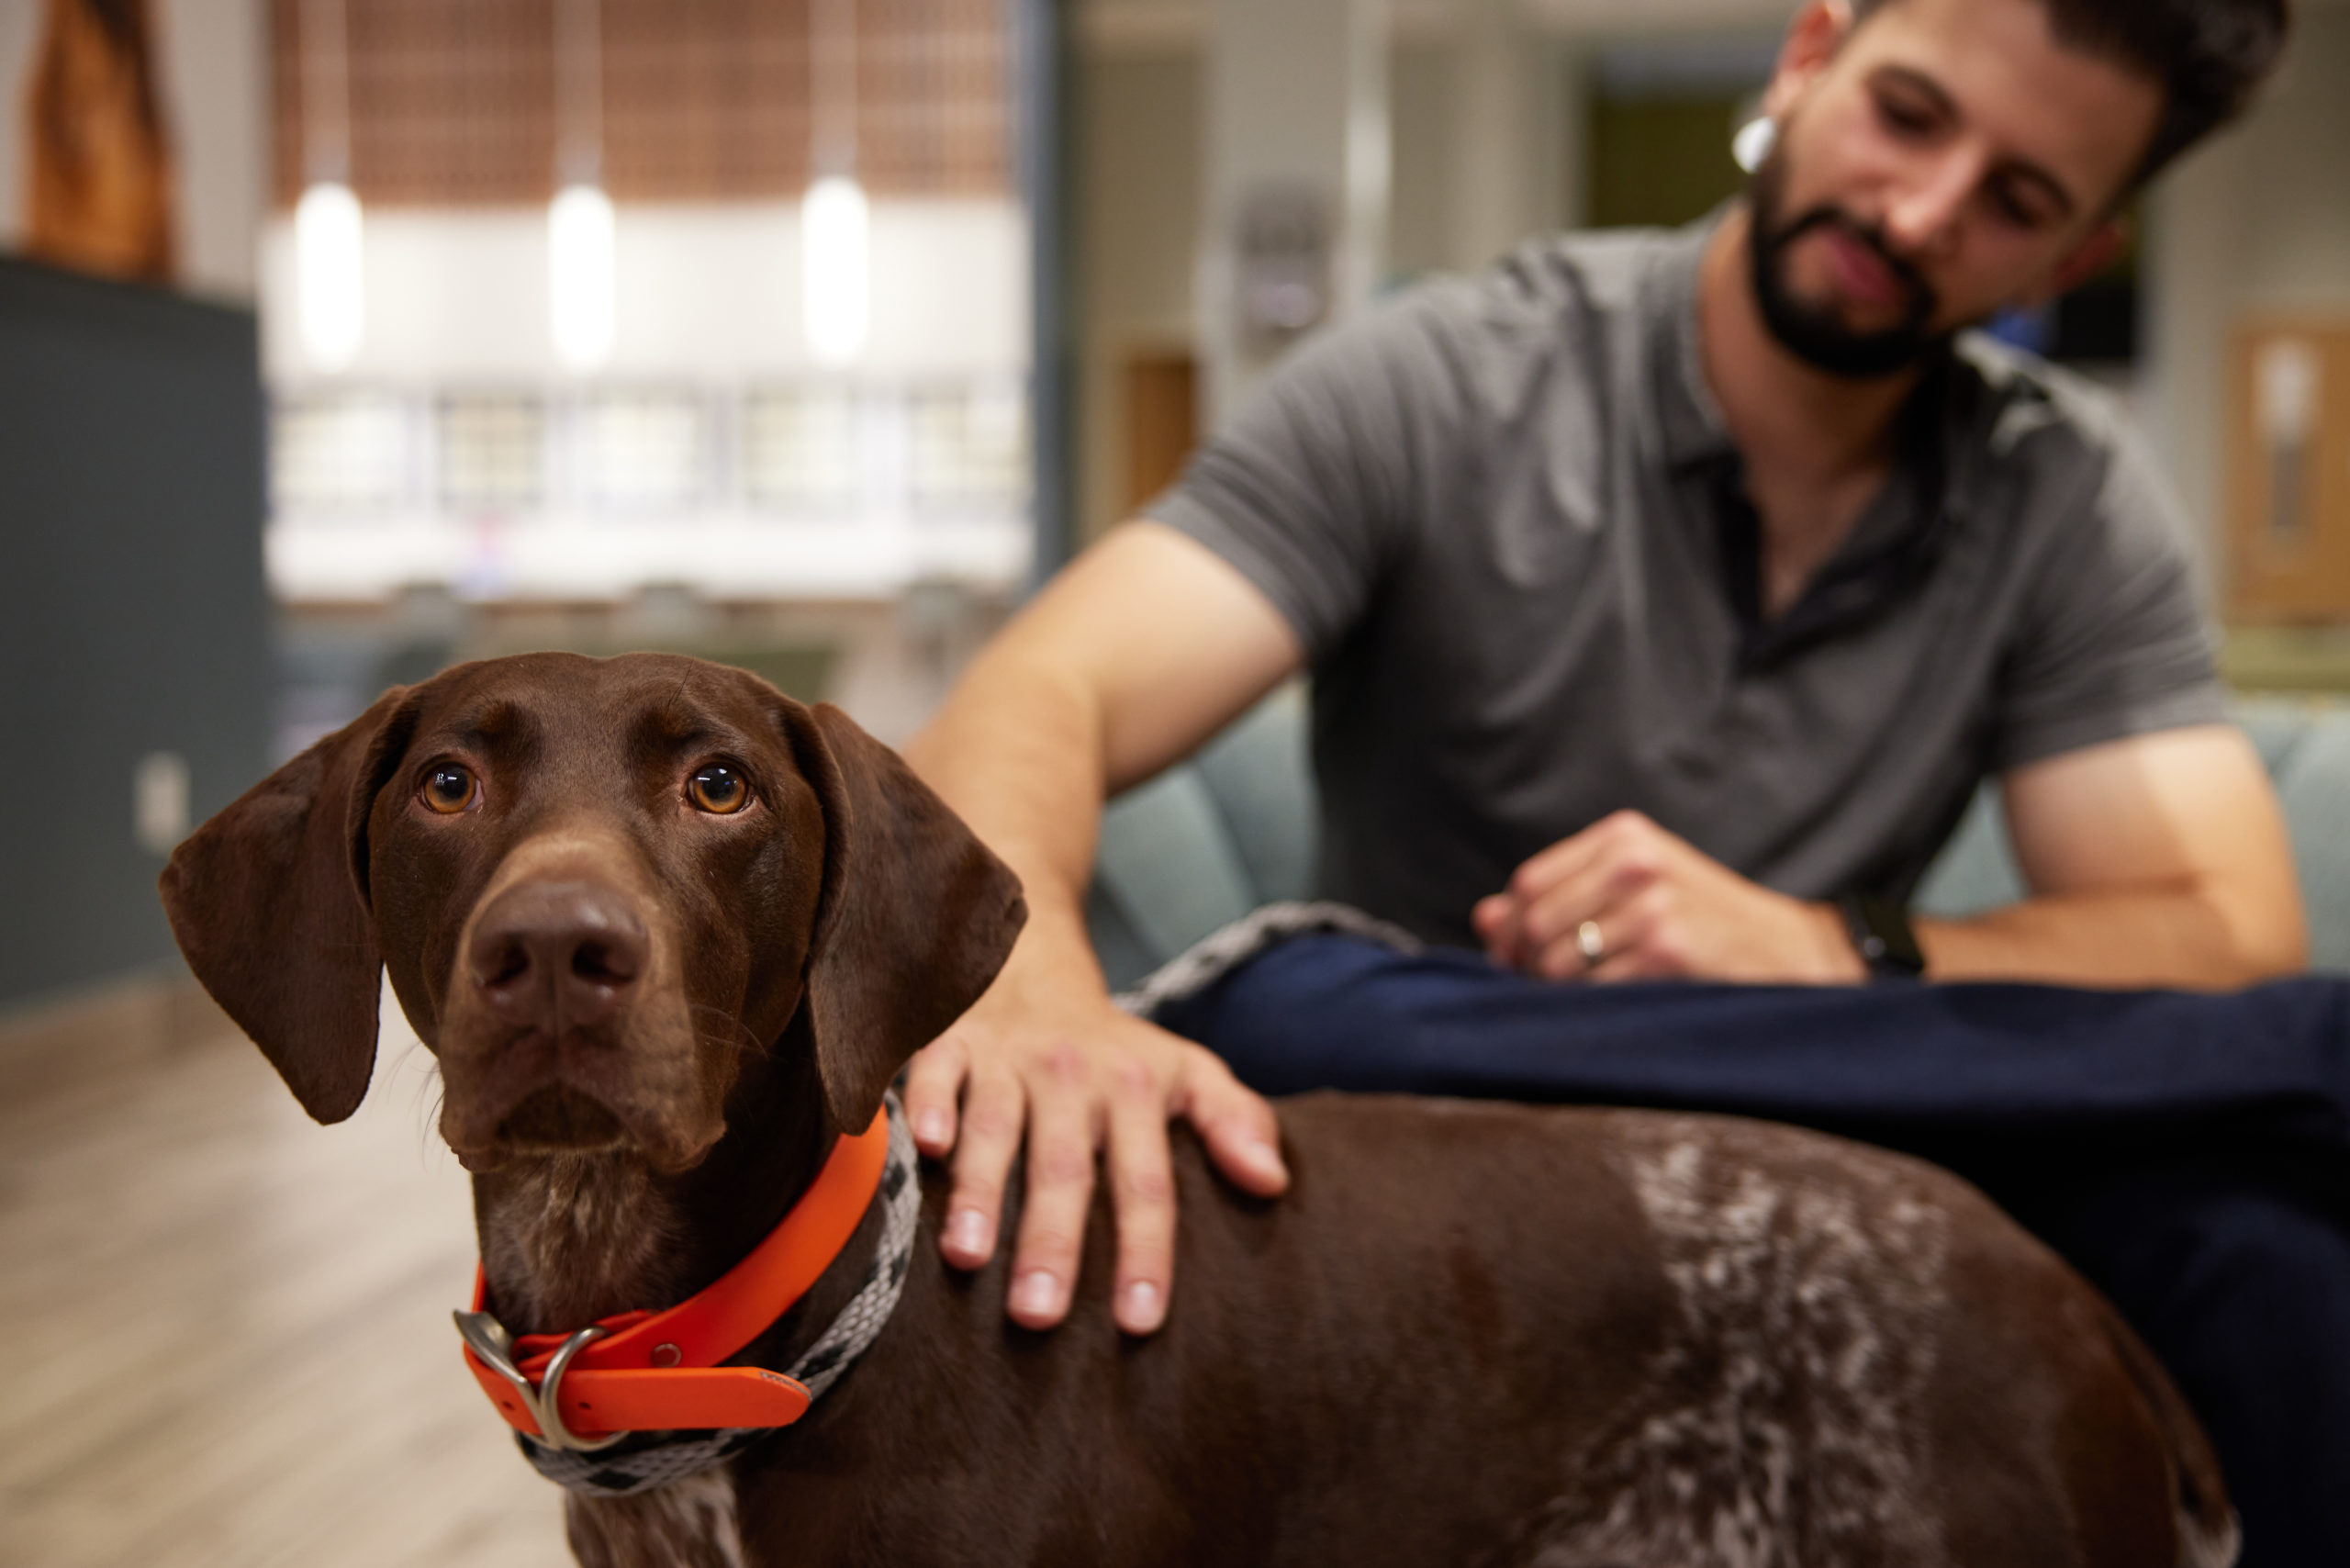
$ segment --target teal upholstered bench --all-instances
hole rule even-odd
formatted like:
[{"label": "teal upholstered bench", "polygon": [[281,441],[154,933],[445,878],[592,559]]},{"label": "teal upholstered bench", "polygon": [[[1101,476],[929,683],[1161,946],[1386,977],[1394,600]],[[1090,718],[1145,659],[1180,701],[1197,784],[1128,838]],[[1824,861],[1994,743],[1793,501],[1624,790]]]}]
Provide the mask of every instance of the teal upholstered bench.
[{"label": "teal upholstered bench", "polygon": [[[1289,687],[1270,697],[1190,760],[1117,798],[1106,812],[1087,913],[1093,938],[1113,988],[1124,987],[1215,929],[1265,902],[1311,896],[1315,829],[1303,692]],[[2244,702],[2238,714],[2276,781],[2286,810],[2311,924],[2312,968],[2350,971],[2350,704],[2264,699]],[[1963,914],[2012,901],[2022,886],[2006,845],[1996,787],[1986,787],[1920,889],[1919,904],[1935,914]]]}]

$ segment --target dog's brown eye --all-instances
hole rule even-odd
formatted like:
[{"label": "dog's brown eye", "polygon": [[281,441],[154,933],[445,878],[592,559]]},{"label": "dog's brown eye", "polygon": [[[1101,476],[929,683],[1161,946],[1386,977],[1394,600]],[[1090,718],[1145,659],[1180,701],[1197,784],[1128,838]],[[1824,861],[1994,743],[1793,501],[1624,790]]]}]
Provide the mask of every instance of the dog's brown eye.
[{"label": "dog's brown eye", "polygon": [[741,811],[750,800],[748,782],[733,768],[722,765],[711,765],[699,769],[688,781],[688,793],[693,804],[701,811],[715,814],[731,814]]},{"label": "dog's brown eye", "polygon": [[420,792],[420,798],[431,810],[442,814],[453,814],[463,812],[474,800],[476,788],[476,779],[468,768],[459,765],[449,764],[438,767],[428,773]]}]

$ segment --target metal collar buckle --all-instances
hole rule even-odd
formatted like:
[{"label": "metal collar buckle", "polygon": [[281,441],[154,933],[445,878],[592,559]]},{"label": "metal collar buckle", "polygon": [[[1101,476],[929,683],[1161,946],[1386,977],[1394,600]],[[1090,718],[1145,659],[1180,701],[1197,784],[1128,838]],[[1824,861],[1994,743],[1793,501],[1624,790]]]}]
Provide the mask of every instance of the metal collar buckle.
[{"label": "metal collar buckle", "polygon": [[539,1428],[542,1439],[548,1447],[589,1454],[613,1446],[629,1434],[621,1431],[595,1440],[582,1439],[568,1430],[560,1413],[558,1397],[562,1378],[576,1353],[588,1344],[606,1336],[605,1328],[590,1326],[574,1333],[550,1356],[542,1383],[535,1389],[512,1359],[513,1340],[505,1327],[487,1312],[458,1311],[453,1314],[459,1333],[477,1359],[513,1386]]}]

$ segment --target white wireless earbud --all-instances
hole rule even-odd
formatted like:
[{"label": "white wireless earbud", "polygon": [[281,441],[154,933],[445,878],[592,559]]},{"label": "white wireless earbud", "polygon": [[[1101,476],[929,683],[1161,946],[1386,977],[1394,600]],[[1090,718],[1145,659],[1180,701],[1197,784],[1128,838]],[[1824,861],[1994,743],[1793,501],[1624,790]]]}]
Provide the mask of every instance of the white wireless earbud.
[{"label": "white wireless earbud", "polygon": [[1735,133],[1731,145],[1733,159],[1742,171],[1752,174],[1769,156],[1775,143],[1778,128],[1774,118],[1764,115],[1749,121]]}]

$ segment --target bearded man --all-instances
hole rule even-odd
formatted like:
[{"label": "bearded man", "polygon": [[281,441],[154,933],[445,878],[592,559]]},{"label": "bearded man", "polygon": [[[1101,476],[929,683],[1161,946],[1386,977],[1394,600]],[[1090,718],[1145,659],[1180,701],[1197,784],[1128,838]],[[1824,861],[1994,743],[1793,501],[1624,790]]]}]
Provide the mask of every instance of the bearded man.
[{"label": "bearded man", "polygon": [[[1711,1105],[1853,1131],[1945,1159],[1983,1182],[2117,1298],[2196,1401],[2230,1472],[2255,1564],[2350,1562],[2350,1515],[2328,1495],[2350,1462],[2350,1256],[2338,1202],[2241,1159],[2210,1170],[2149,1134],[2305,1094],[2342,1141],[2340,998],[2278,988],[2225,996],[2304,964],[2304,924],[2281,816],[2257,756],[2227,718],[2177,509],[2108,398],[1965,330],[2005,308],[2051,299],[2112,257],[2122,203],[2181,151],[2239,111],[2282,47],[2283,0],[1811,0],[1793,22],[1764,102],[1776,139],[1743,200],[1685,231],[1563,236],[1532,244],[1483,276],[1429,284],[1307,345],[1159,500],[1076,563],[986,651],[909,756],[1025,880],[1031,922],[1000,982],[910,1073],[908,1104],[925,1151],[957,1159],[945,1254],[966,1268],[990,1258],[1024,1130],[1029,1153],[1009,1313],[1045,1328],[1069,1310],[1099,1152],[1117,1206],[1113,1312],[1130,1333],[1154,1332],[1169,1309],[1174,1227],[1166,1124],[1187,1118],[1229,1179],[1265,1196],[1285,1184],[1270,1109],[1249,1090],[1314,1082]],[[1276,948],[1168,1031],[1111,1007],[1081,918],[1101,801],[1186,754],[1297,670],[1312,673],[1323,891],[1438,946],[1416,957],[1326,939]],[[1974,919],[1910,922],[1902,907],[1984,778],[1998,778],[2029,897]],[[2032,989],[1859,984],[1889,972],[1942,981],[2039,981]],[[1613,985],[1653,979],[1748,982],[1767,988]]]}]

